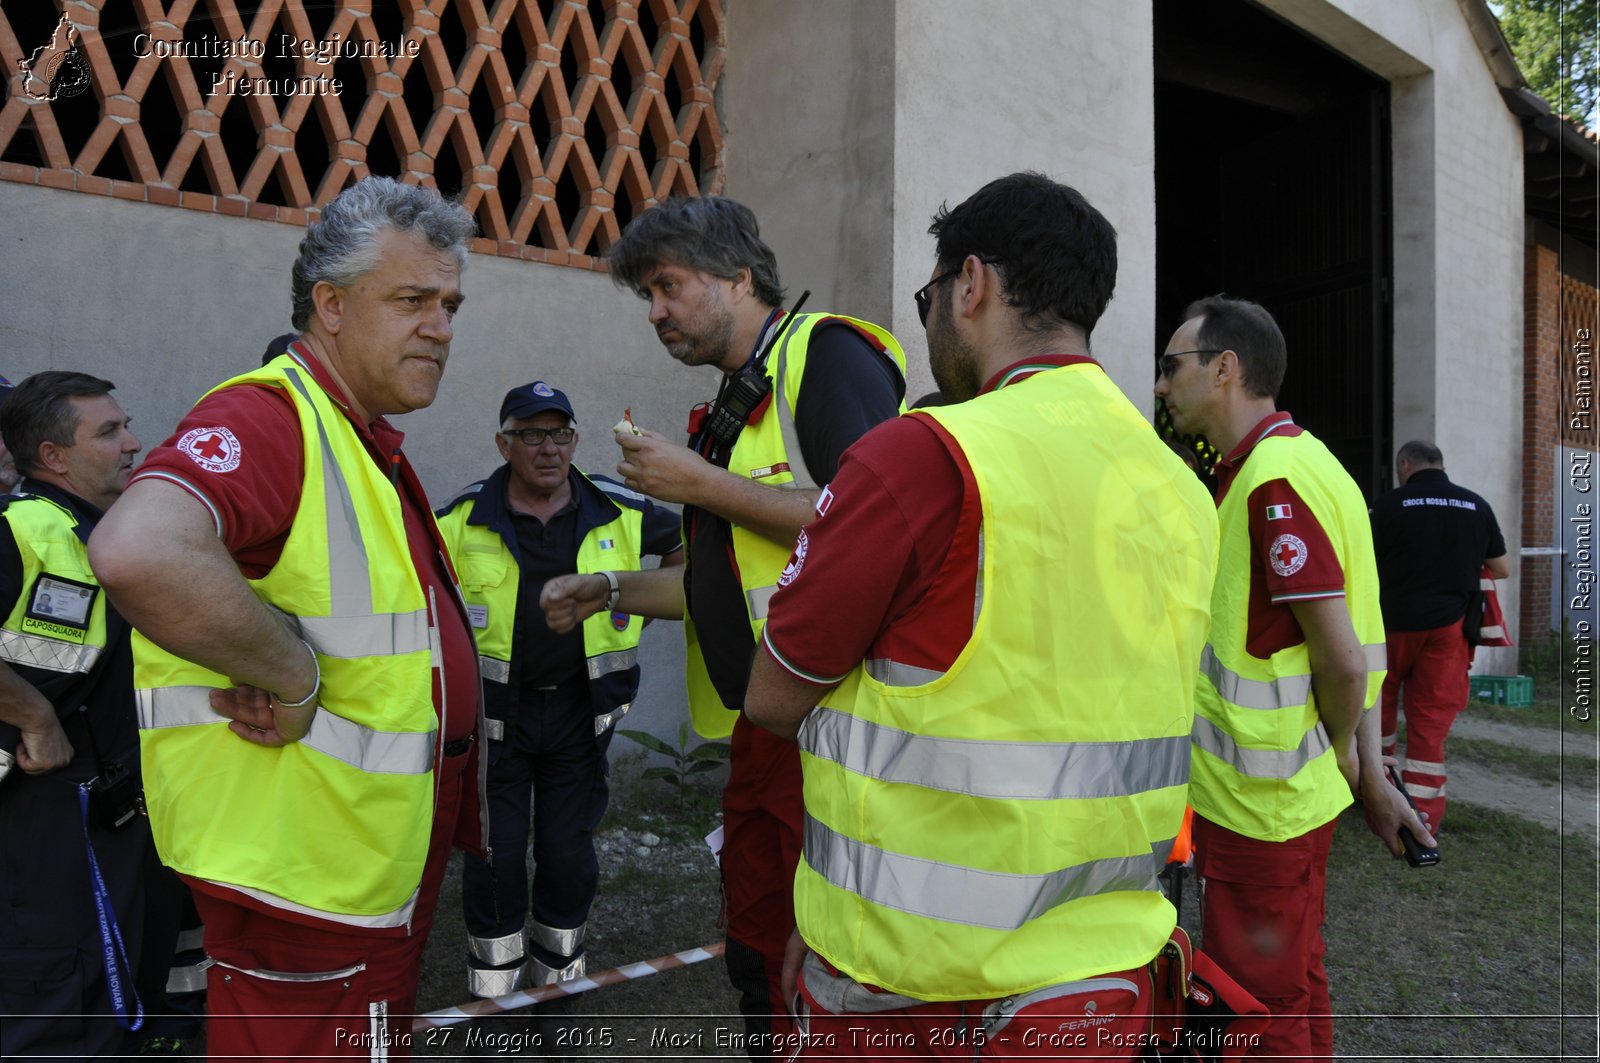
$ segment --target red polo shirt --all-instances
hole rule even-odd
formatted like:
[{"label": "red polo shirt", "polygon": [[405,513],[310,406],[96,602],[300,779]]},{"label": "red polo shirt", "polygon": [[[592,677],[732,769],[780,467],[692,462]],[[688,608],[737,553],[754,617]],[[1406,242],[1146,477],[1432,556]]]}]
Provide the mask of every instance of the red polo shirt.
[{"label": "red polo shirt", "polygon": [[[1339,557],[1313,510],[1285,478],[1263,482],[1252,491],[1246,503],[1251,541],[1251,568],[1246,647],[1247,653],[1262,660],[1285,648],[1303,643],[1306,639],[1292,612],[1292,602],[1345,596],[1345,580]],[[1287,411],[1277,411],[1258,422],[1217,466],[1219,507],[1256,446],[1263,440],[1274,437],[1292,438],[1305,434]]]}]

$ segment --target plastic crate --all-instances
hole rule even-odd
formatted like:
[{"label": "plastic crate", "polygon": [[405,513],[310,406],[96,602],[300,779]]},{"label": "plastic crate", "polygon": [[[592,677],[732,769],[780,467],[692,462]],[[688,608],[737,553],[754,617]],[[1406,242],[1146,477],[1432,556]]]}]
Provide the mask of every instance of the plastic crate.
[{"label": "plastic crate", "polygon": [[1513,707],[1527,707],[1533,703],[1533,681],[1531,677],[1522,675],[1510,676],[1474,675],[1469,678],[1472,699]]}]

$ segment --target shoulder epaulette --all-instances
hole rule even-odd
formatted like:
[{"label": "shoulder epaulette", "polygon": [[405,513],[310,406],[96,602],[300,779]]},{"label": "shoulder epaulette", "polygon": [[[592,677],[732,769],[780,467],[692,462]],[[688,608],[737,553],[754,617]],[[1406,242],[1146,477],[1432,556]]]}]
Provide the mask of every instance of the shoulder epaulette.
[{"label": "shoulder epaulette", "polygon": [[479,480],[461,489],[444,505],[435,511],[435,517],[442,517],[465,501],[476,499],[485,484],[486,480]]},{"label": "shoulder epaulette", "polygon": [[649,505],[649,499],[644,495],[627,487],[614,479],[601,475],[587,475],[588,479],[604,493],[619,503],[631,506],[633,508],[642,509]]}]

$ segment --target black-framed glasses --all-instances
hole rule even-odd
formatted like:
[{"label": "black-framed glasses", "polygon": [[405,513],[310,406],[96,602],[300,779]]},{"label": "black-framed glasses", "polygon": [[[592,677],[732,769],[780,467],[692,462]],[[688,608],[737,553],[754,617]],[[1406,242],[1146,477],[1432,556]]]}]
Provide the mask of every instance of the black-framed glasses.
[{"label": "black-framed glasses", "polygon": [[[930,292],[933,287],[943,282],[959,275],[962,271],[962,266],[935,277],[915,293],[913,297],[916,305],[920,324],[926,327],[931,304]],[[980,261],[987,265],[998,265],[1002,260],[995,257],[980,257]]]},{"label": "black-framed glasses", "polygon": [[1198,349],[1192,350],[1157,354],[1156,359],[1159,376],[1170,379],[1177,371],[1179,358],[1190,354],[1201,355],[1213,355],[1223,353],[1222,349]]},{"label": "black-framed glasses", "polygon": [[558,447],[571,443],[575,437],[576,429],[569,427],[550,428],[530,427],[502,431],[502,435],[519,439],[522,444],[530,448],[541,446],[548,436]]}]

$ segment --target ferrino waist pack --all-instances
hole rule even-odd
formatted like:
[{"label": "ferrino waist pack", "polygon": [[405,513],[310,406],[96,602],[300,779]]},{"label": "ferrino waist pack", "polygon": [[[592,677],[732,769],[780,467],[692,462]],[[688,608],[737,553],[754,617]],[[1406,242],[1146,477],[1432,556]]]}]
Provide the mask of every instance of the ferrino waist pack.
[{"label": "ferrino waist pack", "polygon": [[1185,930],[1179,925],[1152,963],[1153,995],[1148,1046],[1140,1058],[1148,1060],[1197,1060],[1209,1063],[1235,1063],[1257,1045],[1268,1024],[1268,1010],[1203,953],[1194,949]]}]

